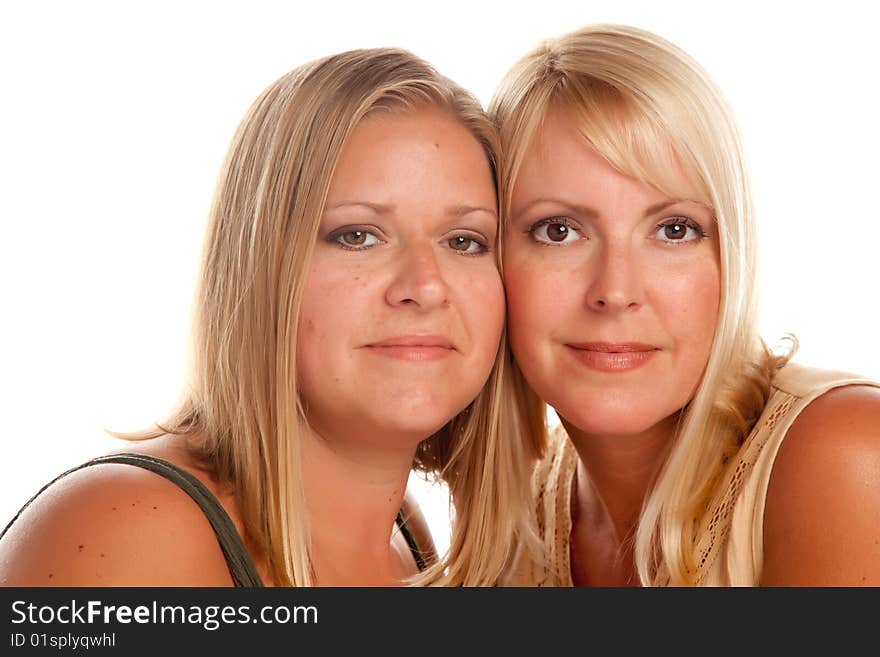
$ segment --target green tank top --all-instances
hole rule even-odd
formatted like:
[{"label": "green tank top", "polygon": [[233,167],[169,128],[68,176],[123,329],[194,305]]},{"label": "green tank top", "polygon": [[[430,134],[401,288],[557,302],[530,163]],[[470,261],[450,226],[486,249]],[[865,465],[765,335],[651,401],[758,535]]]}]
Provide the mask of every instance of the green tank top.
[{"label": "green tank top", "polygon": [[[22,512],[46,489],[60,479],[73,472],[93,465],[110,463],[131,465],[149,470],[164,477],[178,486],[198,504],[211,524],[225,558],[235,587],[262,587],[264,584],[234,524],[220,503],[200,480],[185,470],[163,459],[147,455],[131,453],[121,453],[98,457],[66,471],[41,488],[19,511],[6,526],[0,535],[1,539]],[[401,509],[398,513],[396,521],[408,545],[420,571],[426,568],[426,559],[409,527]]]}]

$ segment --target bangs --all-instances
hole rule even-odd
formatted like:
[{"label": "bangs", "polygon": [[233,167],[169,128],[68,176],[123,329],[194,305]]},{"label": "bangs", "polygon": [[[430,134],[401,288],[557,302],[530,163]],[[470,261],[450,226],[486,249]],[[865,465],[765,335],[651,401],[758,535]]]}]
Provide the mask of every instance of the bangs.
[{"label": "bangs", "polygon": [[689,200],[713,209],[708,186],[699,174],[700,168],[684,140],[676,135],[681,132],[666,121],[666,117],[646,99],[627,95],[607,82],[591,78],[570,78],[556,88],[554,103],[568,109],[582,135],[599,154],[621,173],[653,187],[671,198]]}]

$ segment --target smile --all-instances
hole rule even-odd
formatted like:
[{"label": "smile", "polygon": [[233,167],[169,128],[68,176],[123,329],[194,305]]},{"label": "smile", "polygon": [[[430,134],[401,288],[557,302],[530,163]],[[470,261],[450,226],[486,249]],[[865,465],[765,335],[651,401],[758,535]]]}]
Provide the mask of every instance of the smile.
[{"label": "smile", "polygon": [[592,369],[603,372],[617,373],[634,370],[646,364],[660,349],[650,345],[639,343],[577,343],[575,344],[565,344],[566,348],[583,364]]},{"label": "smile", "polygon": [[420,362],[441,360],[450,356],[457,350],[449,339],[441,336],[399,336],[364,345],[366,349],[373,354],[399,360]]}]

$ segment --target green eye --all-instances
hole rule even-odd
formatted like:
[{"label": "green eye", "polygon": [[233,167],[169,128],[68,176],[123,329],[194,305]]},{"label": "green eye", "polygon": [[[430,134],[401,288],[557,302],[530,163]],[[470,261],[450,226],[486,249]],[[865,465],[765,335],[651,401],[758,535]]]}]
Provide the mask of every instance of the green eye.
[{"label": "green eye", "polygon": [[327,237],[328,241],[335,243],[346,249],[353,250],[363,250],[371,247],[379,243],[378,237],[370,231],[359,228],[344,228],[333,233]]},{"label": "green eye", "polygon": [[351,231],[342,234],[340,237],[343,243],[353,246],[361,246],[366,242],[367,234],[365,231]]},{"label": "green eye", "polygon": [[447,240],[446,243],[450,249],[462,254],[469,255],[475,255],[486,252],[488,250],[486,246],[472,237],[464,235],[458,235]]}]

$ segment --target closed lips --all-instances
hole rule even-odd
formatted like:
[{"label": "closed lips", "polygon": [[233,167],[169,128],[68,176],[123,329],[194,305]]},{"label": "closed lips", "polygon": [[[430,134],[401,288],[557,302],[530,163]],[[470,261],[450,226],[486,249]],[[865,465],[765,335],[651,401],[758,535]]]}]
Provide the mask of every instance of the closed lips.
[{"label": "closed lips", "polygon": [[590,342],[588,343],[569,343],[568,346],[575,349],[605,353],[622,353],[645,352],[654,351],[659,348],[646,344],[633,342],[621,343]]},{"label": "closed lips", "polygon": [[608,373],[620,373],[638,369],[647,363],[659,349],[646,343],[575,343],[567,344],[571,354],[582,364],[593,370]]},{"label": "closed lips", "polygon": [[403,347],[422,348],[439,348],[452,350],[456,348],[449,339],[441,336],[401,336],[381,340],[376,342],[370,343],[365,346],[377,348]]},{"label": "closed lips", "polygon": [[366,345],[367,352],[399,361],[421,363],[433,361],[437,362],[444,361],[457,351],[455,345],[447,338],[440,336],[401,336],[386,339]]}]

